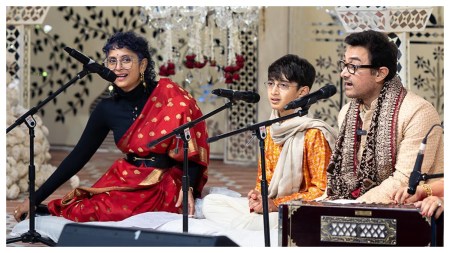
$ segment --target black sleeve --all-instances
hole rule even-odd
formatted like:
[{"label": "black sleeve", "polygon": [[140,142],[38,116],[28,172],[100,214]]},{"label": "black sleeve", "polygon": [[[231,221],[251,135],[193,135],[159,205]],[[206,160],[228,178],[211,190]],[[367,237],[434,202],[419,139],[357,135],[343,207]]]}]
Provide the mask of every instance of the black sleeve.
[{"label": "black sleeve", "polygon": [[189,180],[189,187],[192,187],[194,190],[194,198],[200,197],[201,195],[201,193],[197,192],[196,187],[197,184],[201,176],[202,170],[202,166],[197,163],[190,161],[189,162],[188,166],[189,168],[188,172]]},{"label": "black sleeve", "polygon": [[107,122],[105,118],[107,116],[106,109],[100,102],[92,113],[82,134],[77,144],[67,157],[61,163],[56,170],[36,192],[35,204],[38,205],[54,192],[58,188],[83,168],[85,165],[95,153],[106,137],[110,129],[105,122]]}]

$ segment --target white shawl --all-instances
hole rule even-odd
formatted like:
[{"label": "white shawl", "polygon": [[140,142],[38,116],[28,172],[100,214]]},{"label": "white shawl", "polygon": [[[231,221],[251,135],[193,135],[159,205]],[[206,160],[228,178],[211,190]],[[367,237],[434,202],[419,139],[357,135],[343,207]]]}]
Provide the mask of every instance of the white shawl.
[{"label": "white shawl", "polygon": [[[282,122],[278,122],[271,125],[271,130],[273,141],[277,144],[283,146],[272,178],[268,188],[268,197],[271,198],[286,196],[299,191],[303,177],[302,168],[303,157],[304,137],[304,133],[307,129],[314,128],[318,129],[323,133],[331,148],[333,148],[335,140],[337,135],[337,131],[321,120],[309,118],[305,116],[301,117],[295,117]],[[270,119],[280,118],[277,110],[272,110]]]}]

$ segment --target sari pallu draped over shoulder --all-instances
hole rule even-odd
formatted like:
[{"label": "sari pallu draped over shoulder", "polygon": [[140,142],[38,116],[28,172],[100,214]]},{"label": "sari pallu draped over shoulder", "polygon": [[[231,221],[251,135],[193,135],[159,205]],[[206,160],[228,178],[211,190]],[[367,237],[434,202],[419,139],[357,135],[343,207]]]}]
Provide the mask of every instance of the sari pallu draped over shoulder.
[{"label": "sari pallu draped over shoulder", "polygon": [[[81,222],[88,221],[118,221],[140,213],[152,211],[163,211],[177,213],[182,213],[182,207],[175,207],[181,186],[183,159],[183,142],[177,139],[175,135],[151,147],[147,147],[149,143],[171,133],[175,128],[203,116],[194,98],[170,79],[161,79],[149,98],[140,115],[122,137],[117,146],[123,153],[141,157],[147,157],[153,153],[160,154],[166,154],[177,163],[173,167],[165,168],[147,167],[143,164],[138,167],[128,162],[123,158],[116,160],[104,175],[91,187],[78,187],[61,199],[52,200],[48,206],[50,211],[53,215],[62,216],[68,219]],[[188,143],[188,161],[198,163],[202,171],[201,176],[196,185],[196,191],[201,192],[207,180],[207,168],[209,161],[209,147],[207,143],[207,136],[206,125],[203,121],[190,128],[191,139]]]}]

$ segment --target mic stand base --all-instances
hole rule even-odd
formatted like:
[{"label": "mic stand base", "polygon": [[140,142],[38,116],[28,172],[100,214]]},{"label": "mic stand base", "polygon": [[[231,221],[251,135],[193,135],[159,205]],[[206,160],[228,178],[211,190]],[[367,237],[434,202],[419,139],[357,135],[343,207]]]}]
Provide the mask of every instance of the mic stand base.
[{"label": "mic stand base", "polygon": [[72,79],[44,100],[21,116],[10,126],[7,128],[6,133],[10,132],[12,130],[17,126],[25,122],[26,126],[29,128],[30,144],[29,148],[30,158],[28,175],[29,181],[29,231],[16,238],[10,238],[6,240],[6,244],[14,242],[21,241],[29,243],[41,242],[49,246],[55,246],[56,244],[51,240],[43,238],[40,234],[35,231],[35,175],[34,152],[34,136],[35,138],[34,127],[36,126],[36,122],[33,116],[36,113],[47,103],[53,99],[76,81],[82,78],[89,73],[87,70],[82,70]]},{"label": "mic stand base", "polygon": [[29,128],[30,142],[30,162],[28,174],[29,176],[29,206],[30,208],[29,231],[21,235],[20,237],[7,239],[6,244],[19,241],[30,243],[40,242],[45,244],[49,246],[53,246],[57,245],[53,241],[48,239],[42,238],[40,234],[35,231],[35,176],[34,153],[34,138],[35,136],[34,131],[34,127],[37,125],[34,119],[31,115],[26,118],[26,124]]},{"label": "mic stand base", "polygon": [[8,244],[20,241],[26,243],[42,243],[48,246],[56,246],[56,243],[50,239],[44,238],[37,232],[35,231],[29,231],[19,236],[20,237],[6,239],[6,244]]}]

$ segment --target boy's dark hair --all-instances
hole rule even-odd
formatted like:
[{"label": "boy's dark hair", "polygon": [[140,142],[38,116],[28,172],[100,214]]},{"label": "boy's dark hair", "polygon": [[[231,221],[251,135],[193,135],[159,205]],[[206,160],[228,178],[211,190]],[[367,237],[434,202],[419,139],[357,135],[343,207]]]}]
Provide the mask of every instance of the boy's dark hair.
[{"label": "boy's dark hair", "polygon": [[268,79],[281,80],[284,74],[288,81],[298,83],[297,89],[303,86],[307,86],[311,88],[314,82],[316,73],[314,66],[305,59],[293,54],[287,54],[274,62],[269,66],[268,71]]}]

